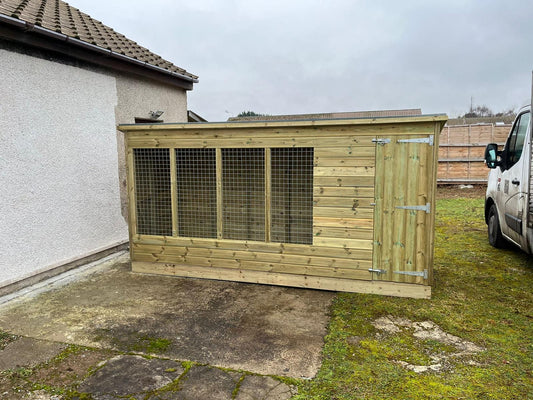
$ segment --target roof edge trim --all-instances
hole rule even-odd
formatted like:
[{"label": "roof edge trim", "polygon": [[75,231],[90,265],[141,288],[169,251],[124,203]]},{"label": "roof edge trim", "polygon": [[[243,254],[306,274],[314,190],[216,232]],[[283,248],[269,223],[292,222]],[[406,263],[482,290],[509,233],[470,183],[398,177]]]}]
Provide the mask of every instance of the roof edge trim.
[{"label": "roof edge trim", "polygon": [[155,125],[153,124],[122,124],[118,125],[117,129],[123,132],[144,131],[153,129],[164,130],[198,129],[253,128],[270,128],[293,127],[305,127],[312,128],[322,126],[342,126],[365,125],[376,125],[396,123],[439,123],[442,127],[448,119],[447,114],[423,114],[418,116],[361,118],[342,119],[320,120],[282,121],[247,121],[217,122],[187,123],[164,123]]}]

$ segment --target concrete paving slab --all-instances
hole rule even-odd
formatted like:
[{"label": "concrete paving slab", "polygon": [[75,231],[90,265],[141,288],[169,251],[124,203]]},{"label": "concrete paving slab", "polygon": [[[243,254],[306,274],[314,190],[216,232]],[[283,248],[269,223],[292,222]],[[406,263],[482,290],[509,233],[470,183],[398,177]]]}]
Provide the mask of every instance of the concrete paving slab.
[{"label": "concrete paving slab", "polygon": [[42,340],[38,340],[25,337],[21,337],[10,343],[2,350],[0,350],[0,371],[24,367],[29,368],[48,361],[57,355],[66,348],[65,344],[58,343]]},{"label": "concrete paving slab", "polygon": [[77,387],[90,373],[96,369],[99,364],[118,355],[110,350],[102,350],[82,348],[74,349],[71,348],[67,353],[63,353],[61,359],[43,366],[37,368],[29,379],[49,387]]},{"label": "concrete paving slab", "polygon": [[106,269],[60,288],[31,297],[26,296],[0,306],[0,329],[16,334],[36,338],[96,347],[153,354],[179,360],[188,360],[266,375],[281,375],[299,378],[314,376],[320,365],[321,350],[328,320],[328,311],[334,293],[321,291],[227,282],[132,274],[128,262],[114,263]]},{"label": "concrete paving slab", "polygon": [[183,373],[184,369],[180,364],[170,360],[155,359],[147,359],[140,356],[130,355],[121,355],[111,359],[105,363],[103,367],[90,376],[79,386],[78,391],[81,393],[88,393],[95,399],[105,399],[138,394],[142,394],[159,389],[169,384]]},{"label": "concrete paving slab", "polygon": [[233,372],[229,372],[218,369],[205,366],[195,366],[190,369],[185,376],[180,379],[179,386],[179,391],[163,393],[152,398],[155,400],[196,400],[200,399],[221,400],[232,400],[233,394],[242,375],[241,373]]},{"label": "concrete paving slab", "polygon": [[286,384],[278,381],[270,377],[260,376],[247,376],[241,384],[235,400],[289,400],[292,396],[297,394],[297,390]]}]

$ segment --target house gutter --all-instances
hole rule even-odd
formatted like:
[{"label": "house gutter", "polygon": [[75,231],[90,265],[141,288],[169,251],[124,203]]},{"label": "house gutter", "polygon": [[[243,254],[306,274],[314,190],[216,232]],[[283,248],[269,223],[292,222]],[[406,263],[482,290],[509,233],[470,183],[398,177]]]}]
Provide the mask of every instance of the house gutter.
[{"label": "house gutter", "polygon": [[117,59],[167,75],[193,83],[198,83],[199,79],[167,70],[122,54],[114,52],[111,50],[100,47],[66,35],[61,33],[56,32],[28,22],[2,14],[0,14],[0,21],[19,28],[29,32],[34,32],[38,34],[59,40],[65,42]]}]

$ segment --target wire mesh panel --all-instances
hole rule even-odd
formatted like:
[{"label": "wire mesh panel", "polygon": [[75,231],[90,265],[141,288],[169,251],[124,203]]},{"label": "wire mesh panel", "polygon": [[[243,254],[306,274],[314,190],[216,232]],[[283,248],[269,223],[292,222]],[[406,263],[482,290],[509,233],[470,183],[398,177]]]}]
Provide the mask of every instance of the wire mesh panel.
[{"label": "wire mesh panel", "polygon": [[223,235],[224,239],[254,240],[261,241],[265,239],[265,171],[264,149],[247,148],[245,149],[222,149],[222,182],[223,204]]},{"label": "wire mesh panel", "polygon": [[213,238],[217,238],[217,227],[216,178],[216,149],[176,149],[177,196],[178,216],[178,236]]},{"label": "wire mesh panel", "polygon": [[271,148],[271,241],[276,242],[306,244],[312,244],[313,238],[313,148]]},{"label": "wire mesh panel", "polygon": [[169,236],[172,235],[171,189],[170,170],[170,162],[169,149],[134,149],[135,192],[136,206],[137,230],[137,234]]}]

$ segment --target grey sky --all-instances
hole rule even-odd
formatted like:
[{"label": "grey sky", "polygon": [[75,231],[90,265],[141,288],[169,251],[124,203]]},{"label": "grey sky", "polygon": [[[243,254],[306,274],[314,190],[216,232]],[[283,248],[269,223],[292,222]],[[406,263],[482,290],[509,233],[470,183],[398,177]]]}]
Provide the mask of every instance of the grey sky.
[{"label": "grey sky", "polygon": [[473,95],[475,105],[486,105],[496,111],[518,107],[528,102],[531,94],[531,72],[533,68],[533,2],[529,0],[427,1],[285,0],[187,0],[115,1],[89,0],[66,0],[71,4],[179,66],[200,76],[200,81],[188,96],[189,108],[211,121],[224,120],[245,110],[271,114],[327,112],[421,107],[424,113],[446,113],[452,117],[467,110]]}]

